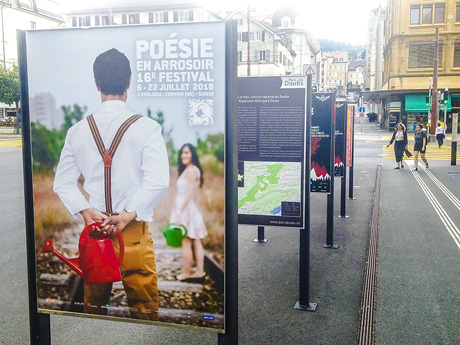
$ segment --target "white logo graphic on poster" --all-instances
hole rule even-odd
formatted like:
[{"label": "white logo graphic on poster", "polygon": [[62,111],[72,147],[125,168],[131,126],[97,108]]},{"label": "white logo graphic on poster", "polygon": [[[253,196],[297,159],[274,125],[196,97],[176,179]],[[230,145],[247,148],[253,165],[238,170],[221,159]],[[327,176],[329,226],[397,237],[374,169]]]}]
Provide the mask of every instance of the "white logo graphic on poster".
[{"label": "white logo graphic on poster", "polygon": [[188,109],[189,125],[194,126],[206,126],[214,124],[213,115],[214,115],[213,111],[214,109],[213,104],[214,100],[210,99],[189,99],[188,104]]},{"label": "white logo graphic on poster", "polygon": [[330,98],[330,94],[329,96],[322,95],[320,96],[316,96],[316,98],[322,102],[324,102]]},{"label": "white logo graphic on poster", "polygon": [[306,77],[300,76],[298,77],[281,77],[282,82],[281,89],[297,89],[301,88],[301,89],[306,87],[305,78]]}]

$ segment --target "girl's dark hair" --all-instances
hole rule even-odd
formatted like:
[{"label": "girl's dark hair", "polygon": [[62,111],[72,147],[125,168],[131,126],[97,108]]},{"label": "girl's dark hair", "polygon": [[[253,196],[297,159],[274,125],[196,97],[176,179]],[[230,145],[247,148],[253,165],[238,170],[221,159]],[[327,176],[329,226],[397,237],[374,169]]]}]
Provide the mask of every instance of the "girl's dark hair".
[{"label": "girl's dark hair", "polygon": [[199,169],[200,173],[200,187],[202,186],[204,182],[203,175],[203,171],[199,161],[198,155],[197,155],[195,147],[191,144],[189,143],[185,143],[181,148],[178,153],[178,168],[179,176],[183,173],[186,167],[182,162],[181,157],[184,147],[188,147],[191,152],[192,156],[192,164],[196,166]]},{"label": "girl's dark hair", "polygon": [[422,130],[423,128],[423,124],[420,123],[416,125],[419,126]]}]

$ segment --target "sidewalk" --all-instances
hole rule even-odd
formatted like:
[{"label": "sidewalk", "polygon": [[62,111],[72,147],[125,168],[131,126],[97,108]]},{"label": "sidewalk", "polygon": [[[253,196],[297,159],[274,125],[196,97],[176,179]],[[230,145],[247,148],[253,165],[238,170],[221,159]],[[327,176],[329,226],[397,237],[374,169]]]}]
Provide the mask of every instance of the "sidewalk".
[{"label": "sidewalk", "polygon": [[428,171],[420,163],[418,172],[414,172],[407,168],[412,166],[412,161],[406,161],[406,170],[393,170],[393,164],[385,164],[382,173],[382,193],[381,198],[377,305],[376,344],[460,344],[460,330],[458,323],[460,316],[460,264],[459,228],[460,226],[460,182],[460,168],[444,161],[429,161],[430,167]]}]

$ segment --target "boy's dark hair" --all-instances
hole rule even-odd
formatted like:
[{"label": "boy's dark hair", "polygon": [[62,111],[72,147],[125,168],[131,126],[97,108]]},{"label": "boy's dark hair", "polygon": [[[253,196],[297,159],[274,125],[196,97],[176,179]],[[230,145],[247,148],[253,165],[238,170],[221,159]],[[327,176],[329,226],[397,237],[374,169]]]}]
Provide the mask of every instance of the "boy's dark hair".
[{"label": "boy's dark hair", "polygon": [[93,65],[93,71],[95,80],[102,93],[106,95],[122,95],[127,89],[129,85],[129,81],[131,74],[130,64],[128,59],[125,55],[114,48],[113,48],[101,54],[97,57]]}]

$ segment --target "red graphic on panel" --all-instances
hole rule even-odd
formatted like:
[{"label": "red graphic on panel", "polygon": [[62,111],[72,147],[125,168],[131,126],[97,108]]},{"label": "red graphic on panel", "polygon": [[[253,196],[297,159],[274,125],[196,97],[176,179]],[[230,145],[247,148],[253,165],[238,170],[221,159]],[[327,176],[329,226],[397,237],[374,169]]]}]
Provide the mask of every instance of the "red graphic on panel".
[{"label": "red graphic on panel", "polygon": [[325,166],[319,166],[316,162],[312,161],[311,164],[311,179],[312,181],[321,180],[328,180],[330,179],[330,175],[327,172],[327,170]]},{"label": "red graphic on panel", "polygon": [[344,165],[339,156],[336,156],[335,158],[334,167],[343,167]]}]

